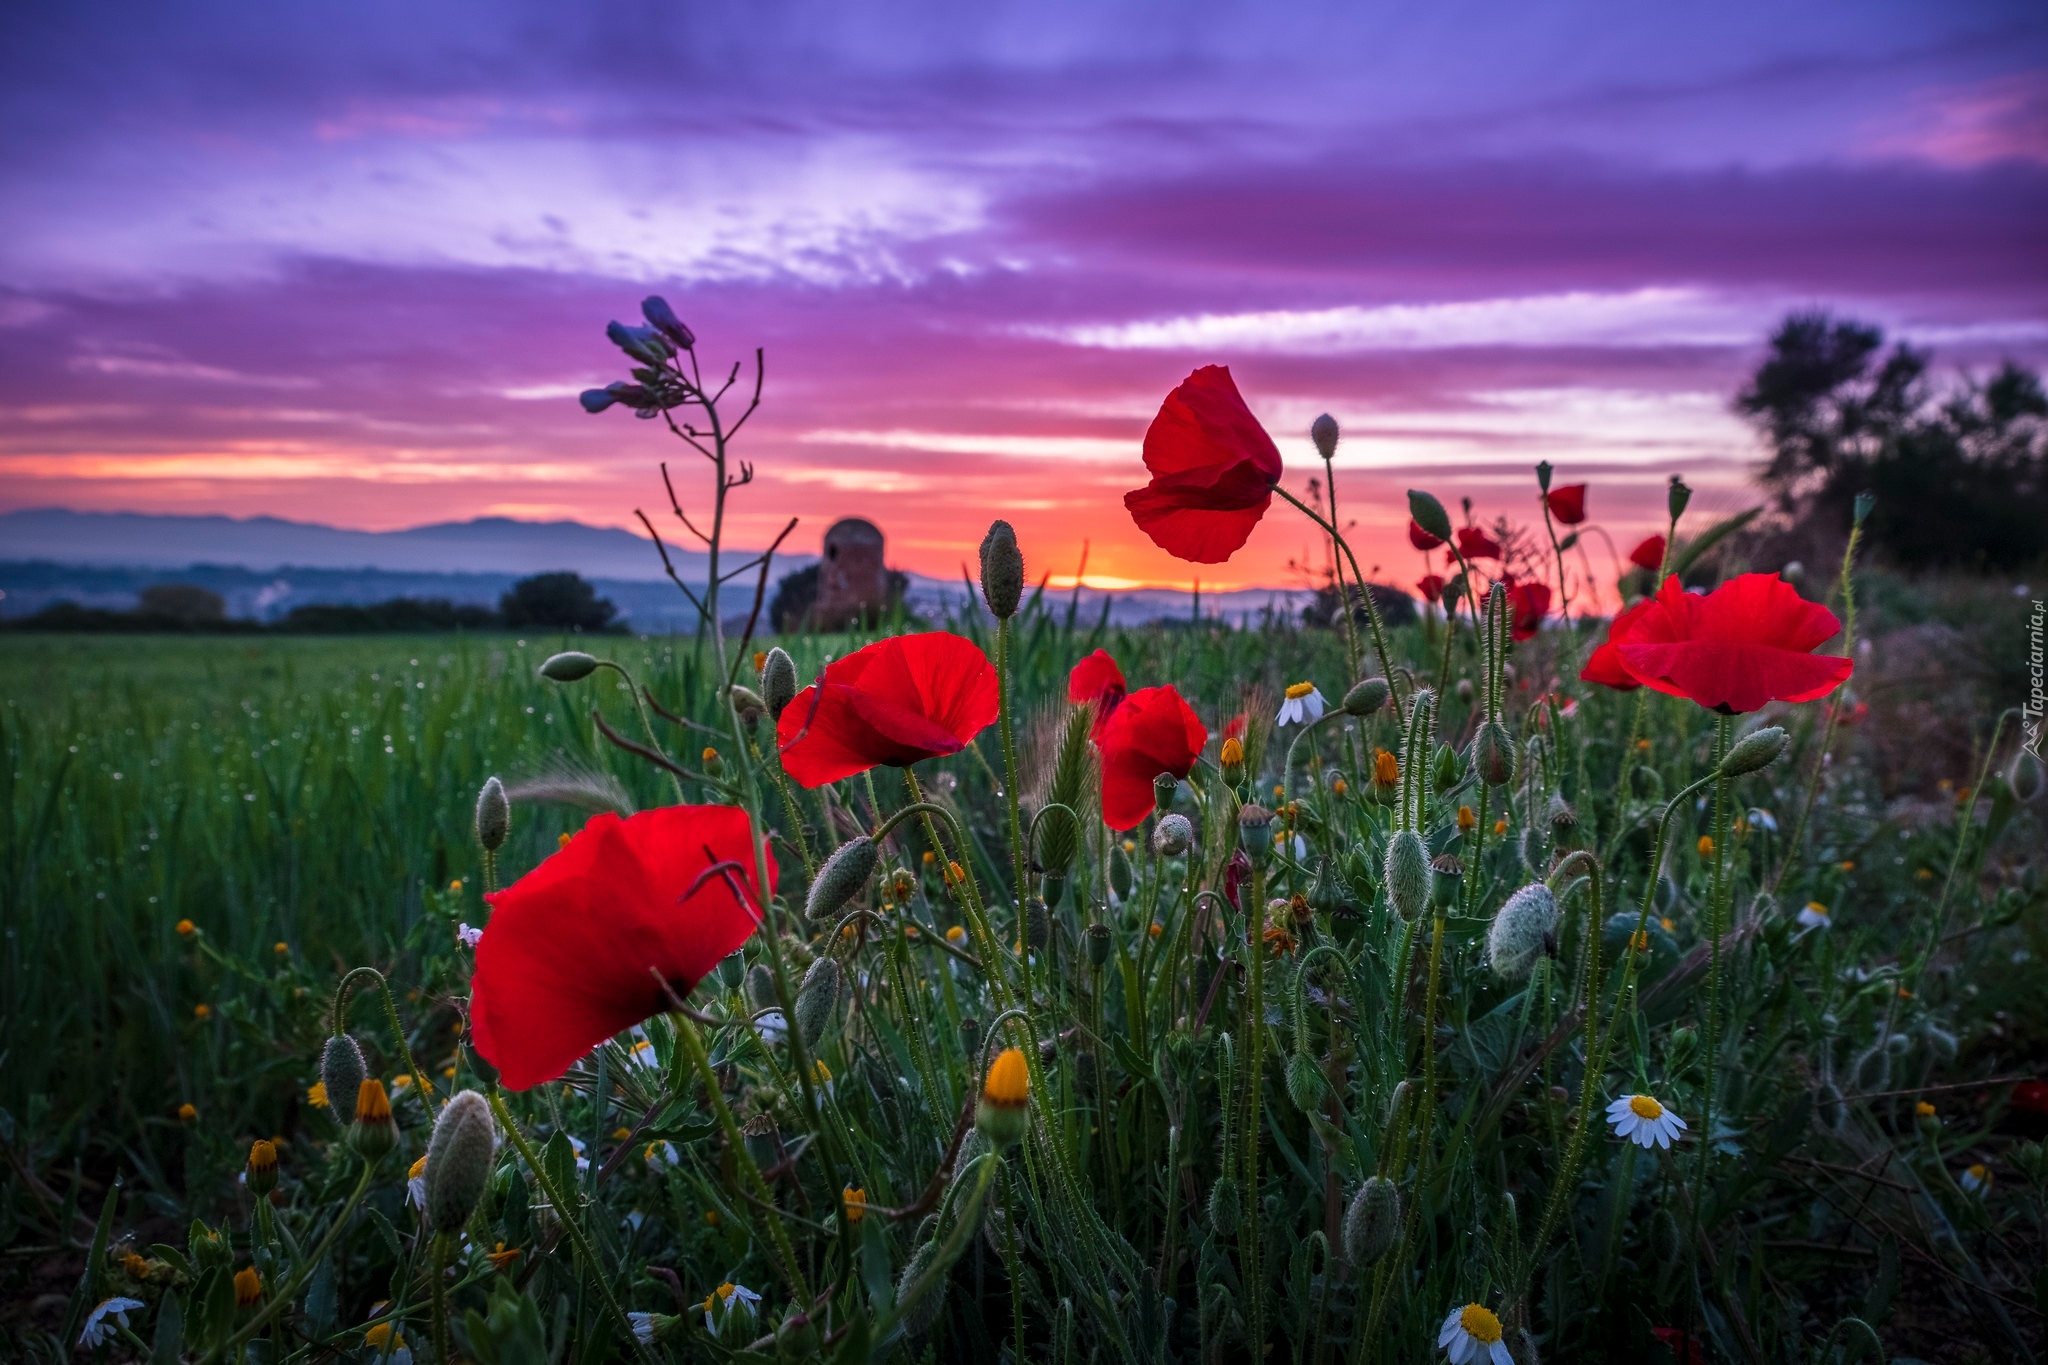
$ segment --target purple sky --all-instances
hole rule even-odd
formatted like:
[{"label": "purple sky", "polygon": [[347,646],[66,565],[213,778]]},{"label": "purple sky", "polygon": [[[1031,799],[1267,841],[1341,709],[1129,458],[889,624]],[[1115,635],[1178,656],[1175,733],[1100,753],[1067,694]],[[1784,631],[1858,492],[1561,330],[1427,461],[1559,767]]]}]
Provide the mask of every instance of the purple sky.
[{"label": "purple sky", "polygon": [[[1536,459],[1593,484],[1592,511],[1626,550],[1682,469],[1707,513],[1741,507],[1756,446],[1727,399],[1788,307],[1826,304],[1935,347],[1941,365],[2048,361],[2048,11],[2037,4],[1111,5],[1025,5],[427,6],[12,6],[0,21],[0,505],[274,514],[375,529],[494,513],[621,524],[660,498],[653,463],[678,451],[623,413],[584,417],[572,394],[622,375],[601,328],[658,290],[698,329],[708,359],[769,350],[767,406],[747,435],[760,477],[737,506],[743,543],[800,514],[799,549],[843,512],[875,517],[905,567],[952,575],[993,515],[1013,520],[1035,565],[1068,574],[1090,542],[1090,581],[1186,584],[1193,573],[1130,527],[1119,496],[1142,481],[1138,440],[1161,397],[1196,364],[1227,362],[1302,483],[1316,470],[1305,430],[1326,409],[1345,425],[1339,487],[1367,558],[1411,580],[1400,490],[1418,481],[1485,514],[1528,512]],[[1282,583],[1313,540],[1283,508],[1207,584]]]}]

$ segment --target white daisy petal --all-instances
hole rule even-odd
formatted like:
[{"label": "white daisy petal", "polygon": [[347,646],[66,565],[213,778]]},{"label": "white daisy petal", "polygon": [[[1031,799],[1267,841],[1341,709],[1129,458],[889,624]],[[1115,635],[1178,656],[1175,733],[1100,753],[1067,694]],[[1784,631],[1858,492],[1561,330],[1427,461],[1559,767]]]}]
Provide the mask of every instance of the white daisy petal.
[{"label": "white daisy petal", "polygon": [[1504,1341],[1495,1341],[1490,1348],[1490,1353],[1492,1365],[1514,1365],[1513,1357]]},{"label": "white daisy petal", "polygon": [[1461,1309],[1453,1309],[1442,1324],[1437,1345],[1445,1348],[1462,1330],[1460,1323]]}]

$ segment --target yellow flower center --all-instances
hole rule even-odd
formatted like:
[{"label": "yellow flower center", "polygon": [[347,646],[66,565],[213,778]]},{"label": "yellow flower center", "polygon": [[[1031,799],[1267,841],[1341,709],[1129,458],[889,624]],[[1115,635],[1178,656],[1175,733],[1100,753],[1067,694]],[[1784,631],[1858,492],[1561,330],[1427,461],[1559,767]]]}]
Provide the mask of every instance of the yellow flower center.
[{"label": "yellow flower center", "polygon": [[963,927],[959,925],[949,926],[946,932],[947,941],[956,945],[964,941],[966,937],[966,933]]},{"label": "yellow flower center", "polygon": [[716,1291],[717,1296],[721,1301],[730,1299],[737,1286],[732,1282],[723,1282]]},{"label": "yellow flower center", "polygon": [[1461,1328],[1474,1339],[1484,1344],[1491,1344],[1501,1339],[1502,1329],[1498,1318],[1492,1311],[1477,1303],[1467,1305],[1461,1312],[1459,1320]]},{"label": "yellow flower center", "polygon": [[408,1179],[423,1177],[426,1165],[426,1157],[422,1156],[411,1165],[408,1171]]},{"label": "yellow flower center", "polygon": [[1988,1169],[1981,1162],[1968,1167],[1966,1173],[1981,1183],[1986,1177]]},{"label": "yellow flower center", "polygon": [[833,1079],[831,1071],[821,1058],[814,1062],[813,1074],[815,1083],[822,1085],[830,1083]]},{"label": "yellow flower center", "polygon": [[1314,684],[1309,682],[1302,682],[1290,686],[1285,689],[1285,697],[1289,700],[1297,700],[1307,696],[1315,690]]},{"label": "yellow flower center", "polygon": [[1663,1114],[1663,1106],[1655,1099],[1646,1095],[1633,1095],[1629,1101],[1629,1107],[1632,1113],[1642,1120],[1653,1120],[1660,1118]]},{"label": "yellow flower center", "polygon": [[1824,905],[1818,902],[1809,902],[1806,908],[1810,912],[1824,919],[1828,917],[1829,913],[1828,908]]},{"label": "yellow flower center", "polygon": [[1916,1117],[1930,1117],[1935,1115],[1936,1111],[1934,1106],[1930,1102],[1922,1101],[1916,1104],[1915,1109]]},{"label": "yellow flower center", "polygon": [[1223,766],[1240,766],[1243,762],[1243,743],[1235,737],[1227,737],[1221,746],[1220,761]]}]

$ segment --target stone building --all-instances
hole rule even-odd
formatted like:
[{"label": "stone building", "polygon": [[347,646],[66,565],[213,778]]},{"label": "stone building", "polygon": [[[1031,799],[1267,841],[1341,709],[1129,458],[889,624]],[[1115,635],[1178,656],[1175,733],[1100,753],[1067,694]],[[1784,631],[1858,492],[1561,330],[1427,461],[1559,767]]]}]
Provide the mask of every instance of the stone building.
[{"label": "stone building", "polygon": [[812,629],[840,630],[861,619],[872,619],[888,609],[891,583],[884,561],[884,535],[874,524],[862,518],[850,517],[836,521],[824,534],[816,597],[810,613]]}]

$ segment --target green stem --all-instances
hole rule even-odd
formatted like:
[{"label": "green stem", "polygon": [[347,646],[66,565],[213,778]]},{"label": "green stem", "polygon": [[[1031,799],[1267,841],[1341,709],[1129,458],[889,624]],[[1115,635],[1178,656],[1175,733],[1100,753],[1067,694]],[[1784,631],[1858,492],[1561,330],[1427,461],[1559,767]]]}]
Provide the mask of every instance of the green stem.
[{"label": "green stem", "polygon": [[1341,550],[1361,588],[1375,649],[1379,655],[1382,672],[1395,692],[1396,700],[1400,700],[1398,678],[1391,665],[1391,656],[1387,647],[1383,621],[1366,579],[1359,567],[1348,543],[1332,522],[1328,521],[1285,489],[1276,485],[1272,491],[1299,509],[1327,533]]},{"label": "green stem", "polygon": [[250,1339],[287,1306],[295,1302],[314,1271],[323,1261],[346,1226],[352,1213],[367,1192],[375,1166],[366,1161],[356,1186],[337,1215],[333,1224],[283,1292],[273,1294],[263,1308],[227,1341],[201,1358],[199,1365],[209,1365],[224,1355],[239,1359],[241,1345]]},{"label": "green stem", "polygon": [[1026,854],[1022,837],[1017,761],[1013,734],[1014,690],[1010,661],[1011,621],[1006,617],[999,621],[997,633],[997,660],[1000,735],[1004,761],[1004,784],[1012,849],[1014,898],[1022,916],[1026,893]]},{"label": "green stem", "polygon": [[351,989],[357,977],[367,976],[375,980],[383,1002],[385,1016],[399,1054],[403,1059],[415,1090],[428,1117],[433,1115],[427,1084],[414,1059],[395,1006],[395,1001],[385,977],[379,970],[366,966],[354,968],[343,976],[337,985],[333,1009],[333,1030],[337,1035],[344,1032],[345,1016]]},{"label": "green stem", "polygon": [[1265,945],[1264,858],[1256,859],[1248,887],[1248,949],[1250,956],[1247,1038],[1247,1076],[1243,1126],[1244,1211],[1241,1238],[1245,1291],[1249,1298],[1251,1341],[1256,1361],[1266,1341],[1265,1326],[1266,1301],[1261,1265],[1260,1140],[1263,1121],[1262,1084],[1265,1043],[1264,982]]}]

